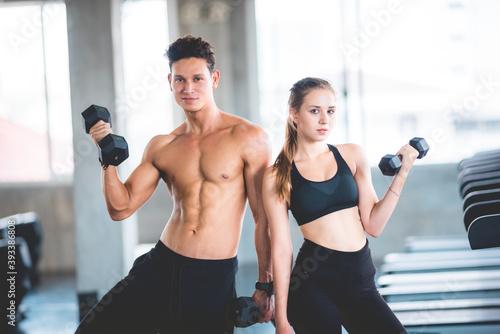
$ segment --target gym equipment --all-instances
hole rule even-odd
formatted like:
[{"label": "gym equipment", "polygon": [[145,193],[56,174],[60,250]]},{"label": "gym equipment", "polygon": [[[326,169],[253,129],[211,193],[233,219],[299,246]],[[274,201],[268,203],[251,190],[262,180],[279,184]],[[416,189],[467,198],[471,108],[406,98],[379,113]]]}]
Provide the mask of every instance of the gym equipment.
[{"label": "gym equipment", "polygon": [[[393,154],[386,154],[381,160],[378,166],[384,175],[388,176],[392,176],[396,175],[399,171],[402,165],[401,160],[401,156],[391,155]],[[424,138],[415,137],[409,141],[409,144],[419,152],[418,159],[425,157],[429,149],[429,145]]]},{"label": "gym equipment", "polygon": [[411,285],[407,284],[400,284],[382,288],[379,288],[379,292],[387,302],[398,302],[422,300],[438,300],[444,296],[450,291],[449,294],[453,294],[453,298],[462,299],[477,299],[500,298],[500,282],[493,280],[485,280],[481,281],[477,280],[475,281],[465,281],[459,282],[451,281],[453,284],[453,289],[451,293],[450,289],[450,281],[446,282],[424,283]]},{"label": "gym equipment", "polygon": [[499,281],[500,279],[500,270],[485,270],[477,269],[479,270],[460,271],[462,270],[452,271],[446,271],[430,273],[399,274],[389,274],[380,276],[377,280],[377,284],[381,287],[396,286],[408,286],[412,285],[415,286],[420,284],[439,283],[443,284],[452,282],[457,283],[462,283],[462,282],[494,280]]},{"label": "gym equipment", "polygon": [[490,189],[488,190],[483,190],[471,192],[464,197],[463,202],[463,207],[462,207],[464,212],[469,206],[475,203],[494,200],[500,200],[500,189]]},{"label": "gym equipment", "polygon": [[492,270],[500,269],[500,258],[476,258],[462,259],[456,258],[456,259],[434,260],[436,261],[429,260],[395,263],[386,263],[381,266],[379,270],[381,274],[398,273],[413,273],[434,272],[448,270],[471,270],[488,268],[488,270],[494,269]]},{"label": "gym equipment", "polygon": [[406,238],[405,245],[405,250],[408,252],[418,252],[441,251],[466,250],[470,250],[469,243],[467,237],[463,235],[450,235],[448,236],[411,236]]},{"label": "gym equipment", "polygon": [[[394,312],[410,334],[445,334],[470,333],[493,334],[499,333],[500,328],[499,321],[500,307],[495,307],[491,308],[485,307],[456,309],[452,307],[448,310],[445,304],[442,308],[432,309],[418,309],[411,311]],[[388,303],[391,308],[395,303]]]},{"label": "gym equipment", "polygon": [[[28,291],[32,288],[31,281],[32,262],[27,242],[21,237],[16,237],[12,243],[12,239],[0,239],[0,258],[2,262],[2,269],[0,272],[0,288],[4,295],[0,300],[0,304],[3,312],[7,311],[0,321],[0,325],[5,319],[5,315],[11,314],[10,309],[17,311],[22,300]],[[12,245],[15,249],[15,258],[11,260]],[[8,261],[14,261],[12,268]]]},{"label": "gym equipment", "polygon": [[485,248],[498,247],[500,246],[500,230],[499,226],[500,222],[500,213],[495,213],[497,214],[485,215],[477,218],[472,221],[469,226],[467,233],[471,248],[472,249],[477,250]]},{"label": "gym equipment", "polygon": [[491,172],[500,171],[500,164],[488,164],[477,167],[479,166],[473,167],[469,167],[462,169],[459,173],[457,177],[457,179],[459,183],[460,184],[465,177],[472,175],[483,173]]},{"label": "gym equipment", "polygon": [[464,198],[470,193],[477,191],[487,190],[498,189],[500,188],[500,177],[498,177],[494,179],[474,181],[469,183],[461,189],[461,194],[462,198]]},{"label": "gym equipment", "polygon": [[472,222],[476,219],[483,216],[499,214],[500,212],[500,200],[489,200],[491,201],[477,202],[472,204],[465,209],[463,217],[466,230],[468,230]]},{"label": "gym equipment", "polygon": [[[98,143],[99,158],[102,164],[117,166],[129,157],[128,145],[124,137],[114,134],[109,134],[102,139]],[[109,112],[105,107],[99,106],[93,104],[81,113],[82,117],[82,124],[87,134],[90,130],[100,119],[111,125],[111,116]]]},{"label": "gym equipment", "polygon": [[463,159],[458,166],[459,174],[457,178],[460,192],[463,199],[463,217],[468,239],[471,249],[476,250],[496,247],[500,247],[500,150],[475,153],[471,158]]},{"label": "gym equipment", "polygon": [[[454,334],[459,333],[498,333],[500,328],[500,268],[491,263],[485,263],[489,260],[497,260],[500,253],[500,249],[469,250],[429,250],[417,252],[393,253],[389,254],[384,257],[385,264],[406,266],[408,270],[385,273],[378,277],[377,282],[381,294],[387,302],[389,306],[410,333]],[[433,237],[433,241],[437,241],[442,238]],[[456,238],[449,237],[442,240],[451,240]],[[409,270],[413,263],[413,270]]]},{"label": "gym equipment", "polygon": [[[227,317],[232,324],[236,327],[241,328],[245,328],[250,326],[256,323],[258,323],[260,315],[260,309],[254,300],[250,297],[240,297],[234,299],[228,304],[227,309]],[[275,322],[272,318],[271,322],[275,327]]]},{"label": "gym equipment", "polygon": [[494,248],[500,246],[500,178],[497,174],[500,161],[493,157],[500,151],[496,151],[491,154],[479,154],[462,162],[458,182],[463,198],[464,223],[467,229],[467,235],[431,236],[416,236],[407,238],[404,253],[392,253],[385,256],[383,264],[378,271],[377,283],[380,293],[410,334],[417,334],[500,333],[500,248]]},{"label": "gym equipment", "polygon": [[473,182],[480,181],[494,180],[495,179],[500,178],[500,171],[496,171],[492,172],[488,172],[469,175],[466,175],[459,183],[459,188],[461,194],[463,190],[468,184],[469,184]]},{"label": "gym equipment", "polygon": [[475,158],[470,158],[462,160],[459,164],[458,169],[458,170],[462,170],[468,168],[480,167],[486,165],[490,165],[497,164],[497,166],[500,162],[500,156],[485,156],[487,157]]},{"label": "gym equipment", "polygon": [[385,255],[383,259],[384,263],[405,263],[424,261],[449,260],[457,259],[492,258],[496,258],[500,257],[500,249],[486,249],[473,251],[469,249],[463,250],[438,250],[423,252],[412,252],[390,253]]},{"label": "gym equipment", "polygon": [[40,281],[40,274],[38,270],[38,263],[41,256],[41,247],[42,235],[41,224],[38,215],[34,212],[26,212],[10,216],[0,219],[0,239],[8,239],[9,227],[8,229],[9,221],[13,223],[16,238],[22,238],[26,241],[28,248],[32,267],[30,271],[30,279],[32,287],[34,287],[38,285]]},{"label": "gym equipment", "polygon": [[228,314],[228,317],[236,327],[244,328],[252,325],[258,322],[260,314],[259,311],[259,307],[254,300],[250,297],[241,297],[233,299],[229,304],[227,310]]}]

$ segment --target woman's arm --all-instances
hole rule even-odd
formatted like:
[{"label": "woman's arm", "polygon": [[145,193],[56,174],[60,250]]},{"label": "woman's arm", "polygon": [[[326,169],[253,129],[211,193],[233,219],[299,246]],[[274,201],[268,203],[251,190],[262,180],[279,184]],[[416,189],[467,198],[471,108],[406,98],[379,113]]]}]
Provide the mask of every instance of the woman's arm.
[{"label": "woman's arm", "polygon": [[292,329],[288,322],[287,313],[288,292],[293,256],[293,252],[290,233],[287,203],[279,199],[276,193],[275,184],[275,179],[271,166],[266,171],[263,182],[263,201],[264,207],[269,223],[271,234],[271,246],[273,267],[275,302],[275,316],[277,333],[292,333]]},{"label": "woman's arm", "polygon": [[402,156],[402,167],[396,175],[383,198],[378,200],[372,181],[370,168],[365,154],[361,147],[357,145],[352,145],[352,152],[354,159],[356,168],[354,177],[358,187],[359,196],[358,197],[359,201],[358,206],[361,218],[365,231],[370,235],[374,237],[378,237],[384,228],[395,208],[410,169],[418,155],[418,151],[406,143],[396,154]]}]

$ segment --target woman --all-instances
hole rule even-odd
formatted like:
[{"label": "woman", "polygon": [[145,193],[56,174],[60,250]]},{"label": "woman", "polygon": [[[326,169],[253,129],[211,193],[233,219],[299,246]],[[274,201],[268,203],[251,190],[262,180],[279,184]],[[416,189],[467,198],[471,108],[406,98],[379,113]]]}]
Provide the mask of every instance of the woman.
[{"label": "woman", "polygon": [[[264,206],[270,222],[275,293],[276,333],[293,333],[290,323],[297,334],[341,333],[341,324],[350,333],[406,333],[406,331],[377,291],[374,281],[375,268],[372,261],[365,232],[374,237],[380,234],[394,209],[406,178],[418,152],[408,144],[404,146],[396,153],[402,157],[402,166],[383,198],[378,200],[371,181],[370,168],[363,150],[356,144],[328,145],[324,142],[332,129],[335,119],[335,94],[329,82],[318,78],[305,78],[294,84],[290,91],[288,124],[285,143],[273,166],[266,171],[263,187]],[[293,212],[305,240],[297,257],[293,271],[291,271],[293,253],[289,228],[288,209]]]}]

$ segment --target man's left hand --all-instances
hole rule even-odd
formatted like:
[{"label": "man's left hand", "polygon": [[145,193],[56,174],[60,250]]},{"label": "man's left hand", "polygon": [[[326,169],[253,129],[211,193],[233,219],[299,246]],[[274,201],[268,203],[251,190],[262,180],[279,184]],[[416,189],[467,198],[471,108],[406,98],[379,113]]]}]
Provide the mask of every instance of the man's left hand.
[{"label": "man's left hand", "polygon": [[260,290],[256,290],[252,296],[252,297],[259,307],[260,309],[260,314],[259,323],[267,323],[274,318],[274,296],[270,296],[264,291]]}]

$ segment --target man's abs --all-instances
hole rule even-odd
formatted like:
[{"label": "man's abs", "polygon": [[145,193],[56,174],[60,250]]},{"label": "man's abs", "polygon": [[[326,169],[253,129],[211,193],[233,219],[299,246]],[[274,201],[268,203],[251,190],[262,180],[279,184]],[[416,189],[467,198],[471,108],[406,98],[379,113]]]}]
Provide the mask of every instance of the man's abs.
[{"label": "man's abs", "polygon": [[246,200],[244,188],[238,191],[237,187],[218,187],[213,185],[209,187],[213,192],[204,194],[205,190],[202,186],[199,192],[192,193],[186,198],[174,198],[174,207],[173,212],[161,235],[161,241],[168,247],[179,254],[189,257],[201,259],[225,259],[235,257],[240,237],[243,217],[246,206]]}]

